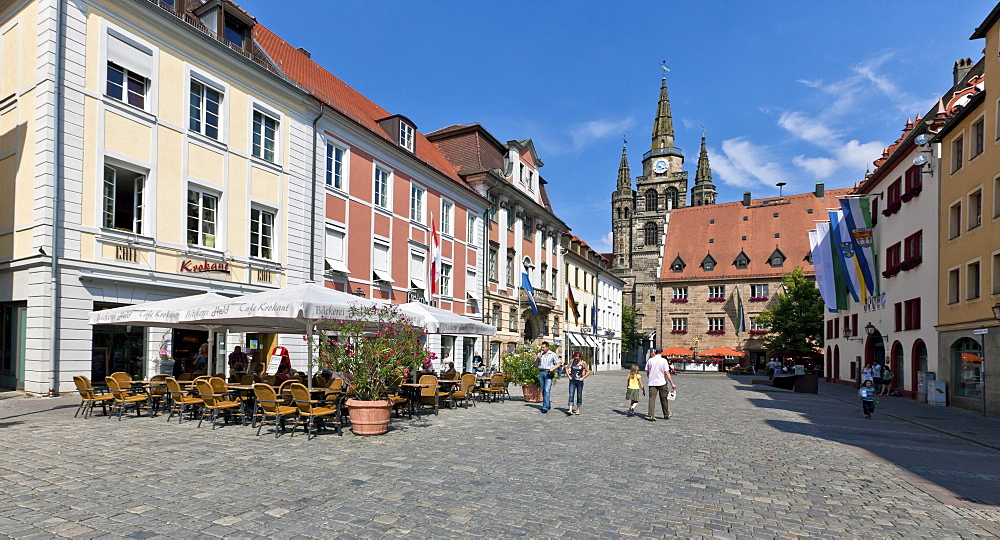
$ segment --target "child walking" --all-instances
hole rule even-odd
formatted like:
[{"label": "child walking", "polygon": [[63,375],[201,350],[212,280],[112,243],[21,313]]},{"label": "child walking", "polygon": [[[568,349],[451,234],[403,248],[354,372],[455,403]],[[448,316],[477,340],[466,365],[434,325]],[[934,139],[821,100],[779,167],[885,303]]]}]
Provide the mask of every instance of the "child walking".
[{"label": "child walking", "polygon": [[871,415],[874,411],[875,407],[875,391],[873,381],[869,379],[864,381],[864,385],[859,390],[859,395],[862,401],[863,411],[867,419],[871,419]]},{"label": "child walking", "polygon": [[627,381],[626,399],[630,401],[630,404],[627,416],[630,417],[634,417],[635,415],[634,411],[639,401],[640,391],[641,390],[643,396],[645,396],[645,390],[641,378],[638,365],[632,365]]}]

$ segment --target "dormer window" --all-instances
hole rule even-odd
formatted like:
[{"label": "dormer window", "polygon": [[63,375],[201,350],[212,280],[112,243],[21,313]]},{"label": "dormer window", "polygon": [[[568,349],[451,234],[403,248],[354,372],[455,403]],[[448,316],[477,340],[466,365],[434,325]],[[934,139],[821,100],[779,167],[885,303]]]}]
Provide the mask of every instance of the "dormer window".
[{"label": "dormer window", "polygon": [[784,254],[779,250],[781,249],[776,248],[769,257],[769,263],[772,268],[781,268],[786,258]]},{"label": "dormer window", "polygon": [[749,264],[750,260],[746,253],[742,250],[738,255],[734,261],[734,265],[735,265],[737,269],[747,269]]},{"label": "dormer window", "polygon": [[234,17],[227,13],[224,19],[224,27],[223,36],[226,41],[233,46],[237,48],[243,49],[248,38],[249,32],[249,26],[238,20]]},{"label": "dormer window", "polygon": [[400,122],[399,139],[398,144],[412,153],[414,150],[414,127],[404,122]]},{"label": "dormer window", "polygon": [[682,258],[678,255],[671,264],[671,270],[675,273],[682,273],[686,265]]},{"label": "dormer window", "polygon": [[717,261],[709,254],[702,260],[701,266],[704,271],[709,272],[714,271],[715,266]]}]

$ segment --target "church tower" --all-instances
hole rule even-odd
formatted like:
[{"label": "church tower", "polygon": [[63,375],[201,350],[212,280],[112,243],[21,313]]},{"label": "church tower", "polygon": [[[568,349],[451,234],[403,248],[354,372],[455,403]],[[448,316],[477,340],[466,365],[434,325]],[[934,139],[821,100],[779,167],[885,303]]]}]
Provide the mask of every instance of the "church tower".
[{"label": "church tower", "polygon": [[703,134],[698,164],[698,167],[695,178],[695,184],[692,189],[691,202],[691,206],[698,206],[715,204],[717,192],[712,180],[712,173],[709,163],[709,159],[706,147],[706,140]]},{"label": "church tower", "polygon": [[624,144],[618,174],[617,189],[612,195],[612,222],[613,268],[629,268],[631,264],[632,229],[631,225],[635,206],[635,192],[632,188],[632,183],[626,152]]},{"label": "church tower", "polygon": [[655,336],[659,270],[662,263],[662,249],[668,230],[670,211],[687,206],[688,188],[688,174],[683,170],[684,158],[682,150],[674,146],[674,126],[665,76],[661,81],[660,93],[651,138],[651,149],[642,157],[642,175],[636,178],[635,190],[632,189],[628,165],[624,148],[619,169],[617,189],[612,196],[612,228],[614,253],[612,272],[625,281],[624,302],[634,306],[638,312],[637,329],[651,340],[646,346],[660,343]]}]

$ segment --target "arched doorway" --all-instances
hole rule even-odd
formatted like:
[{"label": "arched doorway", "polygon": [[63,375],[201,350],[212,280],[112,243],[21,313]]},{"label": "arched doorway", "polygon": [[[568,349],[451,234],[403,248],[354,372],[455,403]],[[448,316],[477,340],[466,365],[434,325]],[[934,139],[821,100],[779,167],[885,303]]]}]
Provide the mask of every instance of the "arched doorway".
[{"label": "arched doorway", "polygon": [[839,345],[835,345],[834,348],[833,372],[833,376],[835,381],[840,379],[840,360]]},{"label": "arched doorway", "polygon": [[904,353],[902,344],[896,340],[891,347],[890,361],[888,365],[892,372],[893,376],[890,388],[898,388],[902,389],[905,387],[904,380]]},{"label": "arched doorway", "polygon": [[918,372],[925,372],[928,370],[927,361],[927,349],[925,344],[922,340],[918,339],[913,346],[911,354],[911,371],[910,375],[911,383],[911,388],[916,392],[918,385]]},{"label": "arched doorway", "polygon": [[876,329],[867,339],[865,347],[865,365],[885,364],[885,347],[882,335]]},{"label": "arched doorway", "polygon": [[826,367],[825,372],[826,376],[826,380],[829,381],[833,372],[832,367],[833,360],[832,357],[832,348],[829,346],[827,346],[826,351]]},{"label": "arched doorway", "polygon": [[534,326],[531,320],[526,318],[524,322],[523,339],[527,342],[533,342],[537,336]]}]

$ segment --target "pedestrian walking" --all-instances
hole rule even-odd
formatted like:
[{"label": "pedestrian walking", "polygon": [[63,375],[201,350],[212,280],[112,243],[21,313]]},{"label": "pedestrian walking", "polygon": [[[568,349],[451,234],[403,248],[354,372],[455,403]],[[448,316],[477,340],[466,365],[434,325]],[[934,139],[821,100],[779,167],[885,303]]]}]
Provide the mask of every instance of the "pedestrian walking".
[{"label": "pedestrian walking", "polygon": [[[580,352],[573,352],[571,363],[565,367],[565,373],[569,380],[569,403],[567,411],[567,415],[580,414],[582,401],[582,395],[584,384],[584,379],[588,377],[591,372],[588,363],[582,360]],[[574,412],[574,395],[576,399],[576,406]]]},{"label": "pedestrian walking", "polygon": [[860,376],[861,377],[860,386],[864,386],[866,381],[871,381],[874,385],[873,375],[872,364],[866,364],[862,370]]},{"label": "pedestrian walking", "polygon": [[539,368],[539,383],[542,391],[543,403],[541,409],[541,413],[547,413],[551,406],[550,397],[552,383],[558,369],[562,366],[562,361],[554,352],[550,351],[548,342],[541,342],[541,351],[536,358],[536,364]]},{"label": "pedestrian walking", "polygon": [[668,401],[668,392],[667,385],[668,381],[673,390],[677,388],[673,381],[669,369],[669,364],[661,355],[663,349],[657,349],[654,355],[647,364],[647,384],[649,388],[649,395],[647,416],[647,420],[652,421],[656,421],[655,414],[655,409],[656,397],[658,394],[664,419],[669,419],[672,415],[669,410]]},{"label": "pedestrian walking", "polygon": [[630,401],[627,417],[635,417],[635,409],[639,401],[640,389],[644,397],[646,392],[640,377],[638,365],[633,364],[630,370],[627,381],[626,400]]},{"label": "pedestrian walking", "polygon": [[875,390],[872,380],[866,380],[863,387],[859,389],[859,395],[862,401],[863,411],[867,419],[871,419],[871,416],[875,409]]},{"label": "pedestrian walking", "polygon": [[881,391],[883,382],[882,381],[882,375],[883,367],[881,363],[876,362],[872,367],[872,379],[876,394]]},{"label": "pedestrian walking", "polygon": [[890,368],[887,365],[883,368],[881,380],[882,382],[882,387],[879,394],[888,396],[890,394],[891,386],[891,382],[894,375]]}]

